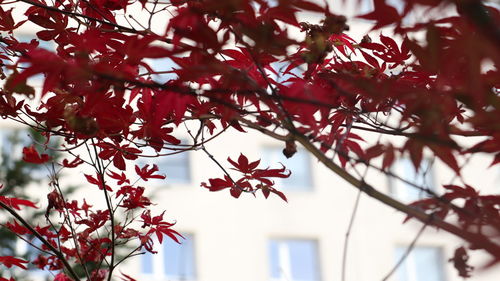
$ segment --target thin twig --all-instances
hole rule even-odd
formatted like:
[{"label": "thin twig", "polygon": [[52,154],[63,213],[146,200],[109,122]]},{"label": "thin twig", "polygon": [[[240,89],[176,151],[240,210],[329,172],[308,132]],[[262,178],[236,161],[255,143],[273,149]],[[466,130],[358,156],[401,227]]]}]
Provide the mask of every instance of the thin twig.
[{"label": "thin twig", "polygon": [[33,234],[36,237],[51,251],[54,253],[63,264],[66,269],[75,281],[79,281],[80,280],[78,276],[75,272],[62,253],[58,250],[50,243],[40,234],[20,215],[13,209],[8,205],[0,201],[0,206],[8,212]]},{"label": "thin twig", "polygon": [[405,252],[401,258],[400,258],[396,264],[391,270],[381,281],[385,281],[389,279],[397,270],[402,264],[411,252],[413,249],[416,243],[424,231],[427,226],[427,224],[423,224],[411,243],[407,248]]},{"label": "thin twig", "polygon": [[345,236],[343,251],[342,263],[341,280],[344,281],[346,280],[346,274],[347,256],[349,239],[350,235],[355,219],[359,204],[362,191],[358,190],[354,205],[350,219],[348,227],[346,231]]},{"label": "thin twig", "polygon": [[320,150],[312,144],[308,138],[299,134],[295,134],[295,140],[297,141],[312,154],[331,171],[338,175],[354,187],[361,190],[368,195],[378,201],[422,222],[430,224],[446,231],[469,242],[474,242],[474,244],[482,248],[496,258],[500,258],[500,246],[483,235],[465,230],[457,226],[440,219],[436,218],[431,219],[432,215],[428,214],[423,211],[403,203],[379,191],[369,184],[363,181],[358,179],[332,161]]},{"label": "thin twig", "polygon": [[97,149],[93,139],[92,138],[92,143],[95,155],[97,166],[95,166],[98,175],[100,179],[102,185],[101,187],[103,190],[106,201],[106,204],[109,211],[111,228],[110,233],[111,231],[111,260],[109,266],[109,271],[107,280],[110,281],[115,267],[114,263],[115,255],[115,247],[116,239],[115,232],[114,209],[112,205],[111,199],[106,188],[105,177],[104,179],[105,169],[106,169],[103,164],[99,159]]}]

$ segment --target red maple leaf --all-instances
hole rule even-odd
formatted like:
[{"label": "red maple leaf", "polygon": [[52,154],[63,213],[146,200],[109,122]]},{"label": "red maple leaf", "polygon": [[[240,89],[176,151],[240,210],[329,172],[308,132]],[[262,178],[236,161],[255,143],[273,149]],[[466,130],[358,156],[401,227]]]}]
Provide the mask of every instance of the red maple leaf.
[{"label": "red maple leaf", "polygon": [[47,154],[39,154],[34,145],[29,146],[31,147],[24,147],[23,150],[23,161],[30,163],[38,164],[42,164],[49,161],[51,157]]},{"label": "red maple leaf", "polygon": [[76,158],[71,161],[68,161],[68,159],[63,159],[62,166],[65,167],[70,168],[74,168],[78,166],[83,163],[85,162],[79,158],[79,156],[76,157]]},{"label": "red maple leaf", "polygon": [[126,274],[122,273],[121,272],[122,276],[121,279],[124,281],[135,281],[137,280],[132,277]]},{"label": "red maple leaf", "polygon": [[97,174],[95,178],[93,176],[86,174],[84,174],[84,175],[89,183],[96,185],[102,190],[104,188],[108,191],[112,191],[111,187],[107,185],[103,182],[102,177]]},{"label": "red maple leaf", "polygon": [[21,210],[21,207],[19,206],[25,206],[33,208],[38,208],[35,204],[35,203],[25,199],[21,199],[13,197],[0,196],[0,201],[5,204],[17,210]]},{"label": "red maple leaf", "polygon": [[142,152],[139,149],[130,147],[127,144],[123,145],[115,145],[108,143],[103,142],[96,145],[100,147],[103,150],[99,153],[99,157],[106,160],[112,158],[114,166],[121,170],[125,170],[126,166],[124,158],[126,159],[133,160],[138,158],[138,154]]},{"label": "red maple leaf", "polygon": [[178,243],[180,243],[179,237],[185,239],[181,234],[170,228],[176,223],[170,223],[163,221],[164,212],[157,216],[151,217],[151,213],[148,209],[147,211],[142,212],[141,217],[143,221],[143,227],[150,227],[148,234],[156,234],[159,242],[162,243],[163,239],[163,235],[167,235],[173,240]]},{"label": "red maple leaf", "polygon": [[67,274],[61,273],[59,273],[55,276],[54,281],[74,281],[66,275]]},{"label": "red maple leaf", "polygon": [[234,185],[232,181],[229,177],[225,176],[225,178],[224,179],[218,178],[210,178],[208,184],[204,182],[201,183],[201,186],[206,188],[210,190],[208,191],[219,191],[228,188],[232,187]]},{"label": "red maple leaf", "polygon": [[16,258],[12,256],[0,256],[0,263],[7,267],[7,268],[11,268],[12,266],[16,266],[21,268],[23,269],[27,269],[27,268],[24,264],[28,263],[28,261],[22,259]]},{"label": "red maple leaf", "polygon": [[130,184],[130,180],[127,177],[123,171],[121,174],[111,171],[110,171],[106,174],[109,176],[114,179],[118,181],[117,184],[120,185],[124,184],[125,183]]},{"label": "red maple leaf", "polygon": [[241,154],[240,155],[237,163],[232,160],[233,159],[228,158],[227,160],[237,169],[234,170],[240,171],[240,172],[245,174],[250,173],[259,165],[260,161],[261,160],[252,161],[254,162],[249,162],[247,157],[245,155]]},{"label": "red maple leaf", "polygon": [[164,179],[167,177],[163,175],[153,174],[158,171],[159,171],[158,167],[155,163],[150,169],[148,164],[141,168],[137,165],[135,165],[135,170],[138,176],[139,175],[144,181],[148,181],[148,179],[154,179],[152,178],[160,179]]},{"label": "red maple leaf", "polygon": [[15,220],[12,221],[14,222],[8,222],[5,224],[5,228],[6,227],[13,232],[19,235],[24,235],[30,233],[30,230],[29,230],[25,227],[21,225]]}]

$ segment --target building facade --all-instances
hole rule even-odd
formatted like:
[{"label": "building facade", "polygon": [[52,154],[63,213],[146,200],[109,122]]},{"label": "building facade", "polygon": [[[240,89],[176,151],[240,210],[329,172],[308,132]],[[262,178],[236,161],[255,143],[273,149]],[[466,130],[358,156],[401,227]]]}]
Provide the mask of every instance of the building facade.
[{"label": "building facade", "polygon": [[[172,156],[141,161],[157,164],[168,179],[147,182],[147,189],[156,204],[155,209],[159,212],[166,209],[166,217],[177,222],[175,227],[185,238],[180,245],[168,239],[159,247],[157,255],[146,254],[133,257],[118,270],[139,280],[164,281],[332,281],[338,280],[361,281],[384,280],[402,256],[408,255],[388,280],[401,281],[462,281],[448,260],[462,243],[452,235],[426,227],[409,254],[406,252],[422,228],[422,224],[412,221],[403,224],[404,215],[362,194],[353,222],[350,226],[358,191],[320,164],[305,151],[300,149],[296,155],[287,160],[282,153],[283,145],[259,134],[230,132],[205,145],[208,151],[223,163],[228,156],[234,159],[242,152],[253,160],[261,159],[263,166],[280,167],[280,162],[292,171],[291,178],[277,181],[276,186],[286,194],[288,203],[275,196],[266,199],[258,192],[256,197],[246,193],[236,200],[227,191],[211,192],[200,186],[201,182],[222,175],[221,171],[203,151],[193,151]],[[453,182],[455,176],[443,164],[431,159],[426,160],[417,174],[407,160],[403,159],[394,165],[393,171],[406,179],[441,192],[439,185]],[[410,202],[426,196],[405,183],[391,180],[379,173],[368,171],[366,178],[372,185],[404,202]],[[498,168],[487,169],[488,163],[481,159],[473,159],[468,165],[472,168],[466,171],[464,177],[474,179],[476,186],[484,187],[484,193],[496,193],[500,179]],[[499,267],[475,272],[470,280],[479,281],[500,280]],[[487,261],[480,259],[481,253],[472,253],[472,264],[479,267]],[[360,23],[351,27],[363,35],[369,26]],[[80,182],[83,173],[72,179]],[[16,125],[2,123],[3,128]],[[179,137],[188,140],[188,134]],[[486,171],[486,175],[476,176]],[[164,76],[158,80],[169,79]],[[3,139],[2,146],[8,142]]]},{"label": "building facade", "polygon": [[[169,173],[168,158],[158,163],[167,177],[166,181],[158,184],[154,191],[158,209],[165,209],[167,217],[177,220],[176,228],[187,237],[181,246],[172,241],[166,241],[157,255],[144,255],[130,262],[130,270],[137,276],[155,280],[193,280],[201,281],[246,280],[299,281],[342,280],[346,235],[358,192],[352,187],[313,159],[302,149],[293,158],[287,159],[281,154],[282,146],[261,135],[235,133],[226,135],[207,145],[209,152],[222,162],[228,157],[235,158],[242,152],[253,160],[260,159],[264,167],[280,162],[292,170],[291,178],[275,183],[288,197],[288,204],[276,196],[266,200],[259,192],[256,197],[245,193],[238,199],[232,198],[228,191],[210,192],[198,184],[212,177],[219,177],[222,172],[202,151],[190,152],[173,160],[176,164],[183,163],[182,169],[178,165]],[[423,224],[412,221],[403,224],[404,215],[362,194],[352,228],[349,233],[347,254],[345,260],[345,280],[367,281],[383,279],[405,253],[421,229]],[[418,239],[413,249],[389,280],[406,281],[447,281],[462,280],[448,260],[453,254],[455,248],[461,246],[460,241],[451,235],[428,227]],[[419,170],[426,172],[417,173],[405,160],[401,160],[392,168],[404,178],[431,188],[451,180],[454,176],[443,164],[436,161]],[[411,187],[370,171],[366,179],[377,188],[405,202],[410,202],[424,197]],[[497,280],[500,276],[499,268],[476,273],[471,280]],[[484,177],[484,183],[478,179],[477,186],[494,186],[495,178]],[[470,166],[481,171],[487,168],[479,160]],[[472,262],[479,266],[484,261],[474,259],[482,253],[472,253]]]}]

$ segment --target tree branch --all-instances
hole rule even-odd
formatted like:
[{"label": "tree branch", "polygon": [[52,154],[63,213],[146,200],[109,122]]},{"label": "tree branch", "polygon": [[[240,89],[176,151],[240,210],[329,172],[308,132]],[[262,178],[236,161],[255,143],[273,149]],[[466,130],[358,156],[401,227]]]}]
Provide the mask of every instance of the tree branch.
[{"label": "tree branch", "polygon": [[424,223],[428,223],[429,225],[433,225],[457,236],[472,244],[478,245],[497,259],[500,259],[500,246],[490,241],[484,235],[473,233],[446,222],[415,208],[402,203],[399,201],[377,190],[372,186],[365,182],[357,179],[345,170],[340,167],[325,155],[317,148],[304,136],[295,132],[294,133],[295,140],[301,144],[323,164],[330,170],[342,178],[356,188],[382,203],[395,209]]},{"label": "tree branch", "polygon": [[58,258],[63,264],[66,269],[70,274],[75,281],[79,281],[80,280],[75,272],[62,253],[54,247],[41,235],[25,220],[14,210],[11,207],[0,201],[0,207],[4,208],[8,212],[33,234],[36,237],[55,254]]}]

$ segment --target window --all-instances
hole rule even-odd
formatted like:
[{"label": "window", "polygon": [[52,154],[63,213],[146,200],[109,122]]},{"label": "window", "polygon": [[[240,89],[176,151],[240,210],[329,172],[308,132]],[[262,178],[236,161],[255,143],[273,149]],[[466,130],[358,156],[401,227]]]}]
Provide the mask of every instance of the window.
[{"label": "window", "polygon": [[[407,158],[402,158],[395,163],[391,170],[392,173],[418,186],[432,190],[435,188],[434,179],[434,175],[432,167],[432,161],[428,159],[423,159],[417,173],[411,160]],[[404,202],[411,202],[428,197],[428,193],[414,186],[395,178],[392,178],[390,183],[393,196]]]},{"label": "window", "polygon": [[[284,73],[290,65],[290,63],[281,61],[280,62],[276,62],[271,64],[272,67],[275,71],[276,72],[268,71],[269,75],[270,78],[282,84],[287,84],[283,81],[287,81],[287,80],[296,76],[303,76],[301,75],[305,72],[304,67],[304,65],[297,65],[295,68],[291,69],[289,73],[285,74]],[[292,82],[286,82],[289,84]]]},{"label": "window", "polygon": [[50,51],[54,51],[55,49],[54,43],[51,41],[46,41],[38,39],[37,36],[30,34],[23,34],[16,36],[16,38],[19,42],[31,43],[30,42],[34,39],[38,41],[38,48],[42,48]]},{"label": "window", "polygon": [[185,152],[180,153],[162,157],[161,156],[158,162],[160,169],[165,171],[167,176],[167,180],[171,182],[178,183],[188,183],[190,180],[190,173],[189,166],[190,168],[189,157],[189,153]]},{"label": "window", "polygon": [[159,58],[155,59],[150,59],[146,60],[146,61],[153,70],[154,71],[159,73],[151,75],[151,79],[156,82],[159,83],[165,83],[169,81],[177,78],[177,74],[173,72],[172,72],[177,65],[169,58]]},{"label": "window", "polygon": [[193,235],[189,234],[183,234],[184,238],[180,245],[168,237],[164,237],[163,244],[157,244],[159,249],[157,254],[146,253],[142,256],[141,263],[141,271],[143,274],[152,275],[153,279],[168,280],[194,280],[196,277],[195,271],[194,248],[194,242]]},{"label": "window", "polygon": [[[191,175],[190,170],[190,161],[188,152],[179,153],[165,156],[153,157],[144,157],[140,159],[139,165],[152,164],[158,165],[159,170],[158,174],[166,175],[166,179],[150,179],[147,183],[159,184],[157,185],[168,183],[166,184],[172,183],[176,184],[180,183],[182,184],[189,183]],[[141,148],[141,149],[145,155],[155,155],[156,153],[153,148],[147,147]],[[164,150],[159,153],[162,154],[172,153],[174,151],[168,150]]]},{"label": "window", "polygon": [[276,184],[275,186],[284,190],[291,191],[310,191],[312,188],[312,183],[310,166],[309,155],[303,150],[298,149],[296,153],[292,157],[287,159],[283,154],[281,147],[267,147],[263,149],[261,161],[263,167],[279,168],[283,167],[278,163],[282,163],[286,168],[292,172],[289,178],[277,178],[273,179]]},{"label": "window", "polygon": [[318,257],[317,256],[317,243],[313,240],[298,239],[296,240],[271,240],[269,247],[271,281],[316,281],[320,280]]},{"label": "window", "polygon": [[[445,281],[443,269],[443,256],[440,248],[436,247],[425,247],[417,246],[412,250],[399,267],[396,273],[396,281]],[[396,262],[398,262],[407,250],[407,247],[396,247]]]}]

